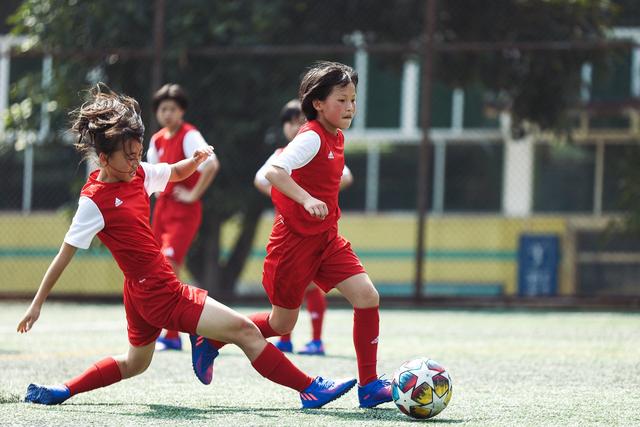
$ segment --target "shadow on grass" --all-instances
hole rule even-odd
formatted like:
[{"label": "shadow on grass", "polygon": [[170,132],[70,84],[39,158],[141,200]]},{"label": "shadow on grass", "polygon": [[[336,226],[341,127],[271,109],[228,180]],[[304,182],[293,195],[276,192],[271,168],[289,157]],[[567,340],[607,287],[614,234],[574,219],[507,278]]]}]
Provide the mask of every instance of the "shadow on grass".
[{"label": "shadow on grass", "polygon": [[[162,404],[93,403],[84,404],[64,404],[65,412],[79,412],[87,414],[94,414],[128,416],[162,420],[209,420],[217,416],[224,416],[249,412],[254,416],[265,418],[273,418],[290,417],[296,413],[313,416],[331,417],[342,420],[349,420],[354,422],[375,420],[382,421],[405,422],[413,423],[419,421],[403,415],[395,408],[360,409],[332,408],[303,410],[295,408],[286,408],[235,406],[211,406],[200,408]],[[465,420],[451,419],[437,417],[432,421],[447,424],[465,423]],[[139,407],[141,411],[123,411],[123,406],[132,406]],[[91,407],[102,407],[104,410],[91,410]]]}]

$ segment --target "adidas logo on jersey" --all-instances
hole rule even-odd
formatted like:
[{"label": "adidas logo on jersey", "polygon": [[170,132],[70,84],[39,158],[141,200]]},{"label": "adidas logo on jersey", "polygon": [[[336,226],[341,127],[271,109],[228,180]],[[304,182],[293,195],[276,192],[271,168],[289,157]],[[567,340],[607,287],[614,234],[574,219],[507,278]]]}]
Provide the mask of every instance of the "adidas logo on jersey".
[{"label": "adidas logo on jersey", "polygon": [[334,155],[332,151],[330,151],[328,155],[328,159],[334,159]]},{"label": "adidas logo on jersey", "polygon": [[115,206],[118,207],[121,205],[122,205],[123,201],[116,197],[115,200]]}]

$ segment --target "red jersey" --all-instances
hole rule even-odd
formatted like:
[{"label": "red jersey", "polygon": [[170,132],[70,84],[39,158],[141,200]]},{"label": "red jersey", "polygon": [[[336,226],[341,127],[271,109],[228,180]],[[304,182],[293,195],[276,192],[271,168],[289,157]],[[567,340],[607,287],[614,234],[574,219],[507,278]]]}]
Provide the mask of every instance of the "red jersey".
[{"label": "red jersey", "polygon": [[[185,159],[184,148],[184,139],[186,134],[190,131],[197,130],[194,126],[185,121],[173,136],[168,137],[168,128],[163,128],[152,136],[151,141],[157,151],[158,157],[158,162],[173,164]],[[169,183],[164,191],[158,197],[169,197],[172,195],[174,186],[179,185],[188,189],[192,189],[196,184],[200,176],[200,172],[197,171],[188,178],[178,183]]]},{"label": "red jersey", "polygon": [[320,138],[320,147],[314,158],[304,166],[292,171],[291,176],[293,180],[313,197],[326,203],[328,210],[328,215],[323,219],[315,218],[307,212],[302,205],[291,199],[273,187],[271,194],[276,210],[281,214],[287,226],[297,234],[306,235],[313,235],[321,233],[329,229],[336,224],[340,216],[340,209],[338,203],[338,197],[344,166],[344,135],[339,128],[336,135],[330,134],[317,120],[312,120],[301,127],[298,134],[309,131],[317,133]]},{"label": "red jersey", "polygon": [[172,270],[162,253],[149,225],[149,216],[150,210],[149,195],[156,191],[162,191],[168,181],[171,171],[170,165],[164,164],[152,165],[143,162],[138,168],[132,181],[126,182],[105,183],[97,180],[99,170],[92,172],[82,190],[78,209],[64,241],[73,246],[86,249],[96,234],[110,251],[126,277],[130,279],[143,279],[160,271],[166,272]]}]

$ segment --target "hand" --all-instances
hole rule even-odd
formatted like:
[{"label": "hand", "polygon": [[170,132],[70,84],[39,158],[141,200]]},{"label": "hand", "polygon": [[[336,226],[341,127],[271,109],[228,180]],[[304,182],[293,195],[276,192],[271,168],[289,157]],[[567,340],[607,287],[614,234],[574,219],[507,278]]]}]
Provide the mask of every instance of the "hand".
[{"label": "hand", "polygon": [[193,155],[193,159],[197,166],[198,165],[199,165],[205,161],[211,156],[212,156],[214,150],[212,146],[209,145],[205,148],[200,148],[196,149]]},{"label": "hand", "polygon": [[327,205],[323,202],[319,200],[312,197],[310,197],[304,201],[303,205],[306,211],[311,215],[315,217],[319,218],[323,220],[328,214],[328,210]]},{"label": "hand", "polygon": [[189,204],[193,203],[197,200],[194,196],[192,191],[182,186],[176,185],[173,190],[173,195],[176,200],[185,203]]},{"label": "hand", "polygon": [[22,333],[26,333],[32,328],[34,323],[38,320],[40,313],[40,307],[31,305],[26,312],[22,319],[19,323],[17,327],[17,332]]}]

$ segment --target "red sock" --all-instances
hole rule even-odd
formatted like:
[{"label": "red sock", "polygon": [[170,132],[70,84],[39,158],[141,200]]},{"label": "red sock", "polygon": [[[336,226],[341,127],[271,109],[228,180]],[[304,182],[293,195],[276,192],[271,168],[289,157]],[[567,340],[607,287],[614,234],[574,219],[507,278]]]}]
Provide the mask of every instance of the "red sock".
[{"label": "red sock", "polygon": [[313,381],[313,379],[300,370],[279,350],[272,343],[268,343],[258,357],[252,362],[252,366],[264,377],[274,382],[301,392],[309,386]]},{"label": "red sock", "polygon": [[[267,338],[280,335],[272,329],[269,323],[269,319],[270,313],[266,313],[258,313],[248,316],[250,320],[254,322],[259,329],[263,336],[263,337]],[[218,349],[222,348],[226,343],[220,341],[214,340],[208,340],[212,345]]]},{"label": "red sock", "polygon": [[93,365],[80,375],[64,383],[69,388],[71,396],[116,383],[122,379],[121,373],[117,363],[113,358],[109,357],[100,361]]},{"label": "red sock", "polygon": [[314,285],[305,293],[306,301],[306,306],[311,318],[312,328],[312,340],[321,340],[324,315],[327,307],[325,294],[321,289]]},{"label": "red sock", "polygon": [[291,340],[291,334],[288,334],[280,336],[280,341],[285,342],[290,342]]},{"label": "red sock", "polygon": [[354,308],[354,318],[353,337],[357,360],[360,385],[365,385],[378,378],[376,369],[377,361],[377,354],[379,330],[379,314],[378,307],[366,308]]},{"label": "red sock", "polygon": [[179,332],[175,330],[167,330],[165,334],[164,338],[169,339],[178,339],[179,337]]},{"label": "red sock", "polygon": [[248,316],[256,325],[258,327],[264,338],[267,338],[281,335],[272,329],[269,323],[269,319],[270,313],[256,313]]}]

